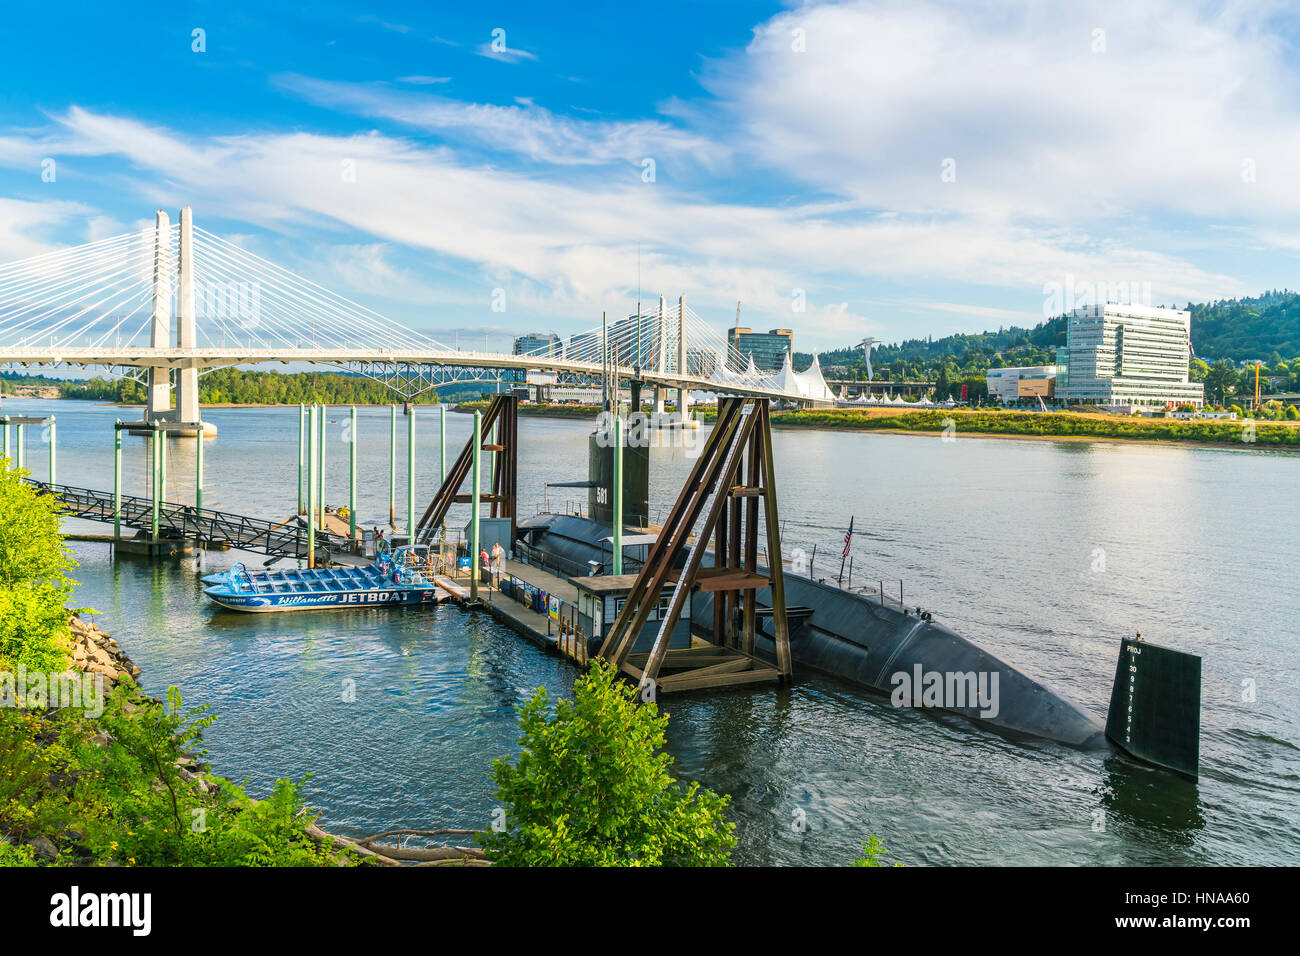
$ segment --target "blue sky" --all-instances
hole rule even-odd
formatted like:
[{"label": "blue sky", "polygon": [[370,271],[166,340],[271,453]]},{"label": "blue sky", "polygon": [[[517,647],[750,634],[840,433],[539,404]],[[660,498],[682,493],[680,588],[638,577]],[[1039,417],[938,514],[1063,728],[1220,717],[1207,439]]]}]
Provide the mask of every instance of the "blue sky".
[{"label": "blue sky", "polygon": [[[949,4],[866,0],[848,3],[615,3],[565,7],[531,4],[263,4],[211,3],[133,4],[130,18],[106,4],[8,4],[0,40],[0,261],[127,231],[190,202],[201,225],[399,320],[450,341],[456,334],[504,348],[510,335],[535,330],[579,331],[635,305],[639,248],[642,296],[681,295],[719,327],[730,324],[739,298],[744,325],[794,327],[799,349],[846,345],[868,334],[887,340],[1040,321],[1050,286],[1127,288],[1160,305],[1294,287],[1300,247],[1300,134],[1295,15],[1278,3]],[[492,311],[493,290],[505,289],[505,312]]]}]

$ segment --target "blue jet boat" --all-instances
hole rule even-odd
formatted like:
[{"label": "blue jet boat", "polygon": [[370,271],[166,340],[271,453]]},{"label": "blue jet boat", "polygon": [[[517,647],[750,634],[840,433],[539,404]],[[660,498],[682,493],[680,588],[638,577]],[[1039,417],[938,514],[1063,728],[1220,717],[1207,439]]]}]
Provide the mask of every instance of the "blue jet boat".
[{"label": "blue jet boat", "polygon": [[228,609],[251,612],[265,612],[406,605],[437,604],[444,598],[434,582],[438,556],[425,546],[403,546],[390,553],[385,548],[374,563],[364,566],[303,569],[251,571],[240,561],[227,572],[203,577],[204,592],[213,602]]}]

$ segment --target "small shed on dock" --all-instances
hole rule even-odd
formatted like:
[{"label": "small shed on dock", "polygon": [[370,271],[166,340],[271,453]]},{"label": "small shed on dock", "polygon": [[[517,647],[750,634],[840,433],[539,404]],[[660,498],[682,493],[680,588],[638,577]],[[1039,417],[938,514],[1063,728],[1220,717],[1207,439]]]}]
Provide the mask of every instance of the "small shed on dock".
[{"label": "small shed on dock", "polygon": [[[637,579],[637,574],[623,574],[568,578],[578,591],[578,623],[597,649],[614,623]],[[672,591],[666,587],[657,607],[652,610],[634,646],[634,652],[647,653],[656,637]],[[673,630],[668,645],[670,649],[691,647],[691,624],[688,602]]]}]

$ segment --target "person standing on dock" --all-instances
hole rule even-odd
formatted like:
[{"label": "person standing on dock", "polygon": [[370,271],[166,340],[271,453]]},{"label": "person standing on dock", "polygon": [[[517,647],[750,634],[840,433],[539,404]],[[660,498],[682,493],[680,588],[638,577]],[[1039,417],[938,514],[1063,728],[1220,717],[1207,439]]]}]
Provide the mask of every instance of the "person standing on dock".
[{"label": "person standing on dock", "polygon": [[491,552],[491,572],[494,577],[494,586],[499,587],[500,577],[503,570],[504,549],[499,541],[495,542]]},{"label": "person standing on dock", "polygon": [[487,551],[484,547],[480,552],[479,558],[482,576],[490,585],[491,582],[491,570],[489,560],[489,556]]}]

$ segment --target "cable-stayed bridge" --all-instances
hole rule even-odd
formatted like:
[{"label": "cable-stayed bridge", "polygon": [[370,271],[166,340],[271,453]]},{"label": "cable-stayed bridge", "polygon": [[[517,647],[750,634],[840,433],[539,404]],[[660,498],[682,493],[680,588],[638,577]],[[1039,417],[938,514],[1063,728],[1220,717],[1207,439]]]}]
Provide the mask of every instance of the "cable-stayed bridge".
[{"label": "cable-stayed bridge", "polygon": [[692,392],[779,398],[803,404],[832,404],[834,399],[817,366],[796,374],[788,363],[778,374],[759,370],[684,302],[661,299],[652,308],[518,355],[455,349],[194,225],[187,206],[175,224],[160,210],[154,227],[0,265],[0,367],[99,367],[142,378],[148,387],[148,418],[190,423],[200,422],[197,376],[212,368],[298,362],[330,366],[380,381],[406,400],[448,381],[447,370],[457,370],[469,380],[550,371],[573,382],[628,382],[655,389],[658,405],[669,390],[676,391],[679,410],[689,407]]}]

